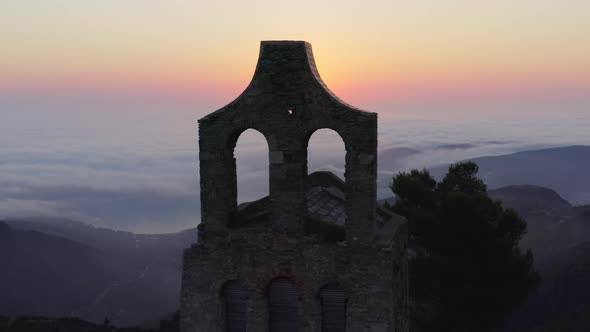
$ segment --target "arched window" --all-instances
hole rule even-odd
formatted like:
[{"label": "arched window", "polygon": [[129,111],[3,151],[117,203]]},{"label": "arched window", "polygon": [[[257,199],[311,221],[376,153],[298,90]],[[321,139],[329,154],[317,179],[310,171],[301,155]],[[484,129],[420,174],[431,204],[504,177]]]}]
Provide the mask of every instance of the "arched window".
[{"label": "arched window", "polygon": [[345,239],[345,229],[348,218],[347,199],[348,190],[345,181],[346,156],[347,152],[344,141],[338,133],[331,129],[320,129],[312,132],[307,142],[307,168],[308,174],[305,200],[307,216],[305,223],[305,234],[320,234],[326,241],[341,241]]},{"label": "arched window", "polygon": [[330,129],[319,129],[312,134],[307,143],[308,157],[308,175],[316,171],[329,171],[344,179],[345,165],[345,156],[346,152],[343,140],[339,134],[335,131]]},{"label": "arched window", "polygon": [[247,326],[248,296],[246,288],[237,281],[230,281],[224,286],[223,295],[225,299],[225,332],[246,332]]},{"label": "arched window", "polygon": [[269,195],[269,149],[265,136],[258,131],[253,129],[249,129],[240,134],[234,150],[234,156],[236,160],[237,186],[237,203],[251,202]]},{"label": "arched window", "polygon": [[346,329],[346,299],[343,291],[338,285],[329,285],[322,288],[320,292],[321,307],[322,313],[321,319],[322,321],[322,332],[344,332]]},{"label": "arched window", "polygon": [[269,311],[270,319],[269,324],[270,328],[270,332],[295,332],[299,330],[298,299],[297,290],[292,281],[286,278],[280,278],[273,280],[269,287]]}]

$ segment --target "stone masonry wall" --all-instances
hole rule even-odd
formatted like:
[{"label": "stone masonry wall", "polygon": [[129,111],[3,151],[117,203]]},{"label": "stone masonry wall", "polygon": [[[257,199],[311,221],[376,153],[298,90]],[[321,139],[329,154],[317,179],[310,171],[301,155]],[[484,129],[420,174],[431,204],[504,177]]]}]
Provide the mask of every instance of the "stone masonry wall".
[{"label": "stone masonry wall", "polygon": [[268,299],[265,291],[272,280],[279,277],[288,277],[298,286],[301,332],[321,332],[321,314],[319,292],[323,285],[337,284],[343,289],[347,297],[347,331],[406,331],[406,303],[404,290],[408,287],[401,271],[405,268],[405,228],[398,229],[396,245],[387,249],[374,246],[362,246],[348,247],[335,243],[326,243],[311,237],[299,242],[285,235],[278,235],[261,227],[232,232],[227,241],[210,248],[198,244],[186,251],[183,281],[182,312],[192,313],[181,317],[182,331],[224,331],[224,301],[222,290],[225,283],[233,280],[241,282],[249,291],[248,331],[268,331]]},{"label": "stone masonry wall", "polygon": [[[198,243],[185,252],[181,300],[181,332],[224,331],[224,304],[221,292],[226,282],[237,279],[249,292],[248,331],[268,331],[268,301],[265,290],[273,278],[288,277],[298,286],[301,332],[320,331],[321,310],[318,296],[321,286],[337,282],[347,295],[347,331],[407,332],[407,288],[405,250],[407,234],[404,227],[397,228],[394,243],[384,247],[375,243],[376,228],[377,114],[359,110],[339,100],[323,83],[317,71],[310,44],[297,41],[272,41],[261,43],[259,60],[251,83],[237,99],[221,109],[199,120],[199,148],[202,209]],[[345,190],[347,219],[345,226],[346,240],[341,243],[326,243],[304,233],[306,214],[307,147],[309,139],[315,131],[324,128],[333,129],[343,138],[346,150]],[[236,165],[233,151],[239,135],[247,129],[255,129],[264,135],[269,146],[270,206],[270,225],[255,225],[238,229],[229,228],[228,224],[237,209]]]}]

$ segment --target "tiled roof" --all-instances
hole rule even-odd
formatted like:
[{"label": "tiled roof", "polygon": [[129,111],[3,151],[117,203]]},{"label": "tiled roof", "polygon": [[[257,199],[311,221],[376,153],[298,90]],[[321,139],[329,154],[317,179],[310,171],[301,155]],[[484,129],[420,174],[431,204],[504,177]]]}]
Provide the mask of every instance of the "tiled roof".
[{"label": "tiled roof", "polygon": [[[308,177],[308,190],[306,196],[306,201],[308,212],[308,221],[315,223],[322,224],[329,228],[321,228],[320,232],[338,232],[338,229],[343,230],[347,219],[345,190],[346,188],[344,181],[335,175],[329,172],[315,172]],[[238,213],[233,221],[235,227],[269,222],[269,207],[270,201],[268,196],[259,200],[241,204],[238,208]],[[376,241],[384,246],[390,245],[398,227],[406,222],[404,218],[395,214],[378,204],[376,208]]]},{"label": "tiled roof", "polygon": [[308,212],[309,216],[315,219],[341,226],[344,226],[347,216],[344,201],[334,195],[332,191],[326,188],[320,187],[313,187],[308,192],[306,196]]}]

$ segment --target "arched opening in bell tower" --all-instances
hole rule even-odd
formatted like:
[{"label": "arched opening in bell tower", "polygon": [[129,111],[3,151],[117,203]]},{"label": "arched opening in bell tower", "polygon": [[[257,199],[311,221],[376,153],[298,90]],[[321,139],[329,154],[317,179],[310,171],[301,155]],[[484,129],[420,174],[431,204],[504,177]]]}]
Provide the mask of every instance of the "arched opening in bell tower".
[{"label": "arched opening in bell tower", "polygon": [[308,174],[318,171],[329,171],[344,180],[345,168],[345,160],[346,152],[344,142],[341,136],[336,131],[326,128],[316,130],[312,133],[307,142],[307,164]]},{"label": "arched opening in bell tower", "polygon": [[254,201],[269,195],[269,149],[265,135],[254,129],[247,129],[240,134],[233,152],[236,162],[237,204]]},{"label": "arched opening in bell tower", "polygon": [[347,188],[345,180],[346,169],[346,151],[344,141],[338,132],[331,129],[324,128],[312,131],[307,140],[307,172],[305,200],[306,206],[305,234],[319,234],[327,241],[342,241],[345,237],[345,228],[347,220]]}]

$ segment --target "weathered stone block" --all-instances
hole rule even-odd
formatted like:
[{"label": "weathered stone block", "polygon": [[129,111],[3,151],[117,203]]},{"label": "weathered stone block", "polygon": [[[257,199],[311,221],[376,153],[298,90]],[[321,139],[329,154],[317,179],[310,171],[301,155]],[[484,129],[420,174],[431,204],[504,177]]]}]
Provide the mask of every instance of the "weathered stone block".
[{"label": "weathered stone block", "polygon": [[269,162],[272,164],[280,164],[284,162],[284,156],[282,151],[270,151],[269,156]]}]

